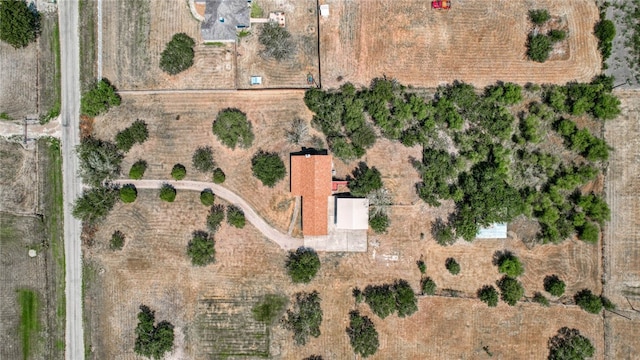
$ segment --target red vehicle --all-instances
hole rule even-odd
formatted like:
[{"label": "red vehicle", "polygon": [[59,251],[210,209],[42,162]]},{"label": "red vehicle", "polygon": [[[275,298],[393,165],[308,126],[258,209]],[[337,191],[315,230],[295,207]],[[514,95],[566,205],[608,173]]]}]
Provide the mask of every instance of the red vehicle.
[{"label": "red vehicle", "polygon": [[435,0],[433,1],[432,2],[432,8],[435,9],[442,9],[447,10],[451,8],[451,1],[449,0]]}]

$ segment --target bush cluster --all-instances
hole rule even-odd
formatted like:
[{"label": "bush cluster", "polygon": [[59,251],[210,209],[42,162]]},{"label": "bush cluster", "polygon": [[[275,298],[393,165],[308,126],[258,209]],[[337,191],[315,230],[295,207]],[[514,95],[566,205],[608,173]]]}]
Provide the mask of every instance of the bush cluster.
[{"label": "bush cluster", "polygon": [[593,314],[599,314],[603,307],[602,298],[594,294],[588,289],[583,289],[574,295],[574,300],[576,304],[581,308],[586,311]]},{"label": "bush cluster", "polygon": [[585,128],[578,130],[574,122],[567,119],[563,119],[556,124],[556,128],[559,134],[563,136],[569,148],[579,153],[591,161],[607,161],[609,154],[609,147],[605,141],[592,135],[589,130]]},{"label": "bush cluster", "polygon": [[227,208],[227,222],[232,226],[239,228],[244,228],[246,221],[244,213],[239,207],[230,204]]},{"label": "bush cluster", "polygon": [[366,302],[374,313],[383,319],[397,310],[399,317],[403,317],[410,316],[418,310],[417,303],[417,299],[413,290],[406,280],[396,280],[393,284],[371,285],[367,286],[363,292]]},{"label": "bush cluster", "polygon": [[323,312],[320,304],[321,299],[317,290],[310,293],[296,293],[296,301],[292,310],[287,310],[284,324],[285,328],[293,332],[293,336],[294,342],[298,345],[305,345],[310,335],[316,338],[320,336],[320,327],[323,317]]},{"label": "bush cluster", "polygon": [[238,145],[243,148],[249,148],[254,140],[251,123],[247,119],[245,113],[235,108],[227,108],[219,112],[212,126],[213,135],[216,135],[220,142],[233,150]]},{"label": "bush cluster", "polygon": [[108,80],[103,78],[103,79],[95,83],[81,98],[81,105],[80,110],[81,114],[93,117],[97,116],[107,111],[111,107],[120,105],[121,99],[117,93],[115,88]]},{"label": "bush cluster", "polygon": [[580,334],[579,330],[565,327],[558,330],[558,334],[549,339],[548,343],[549,351],[548,360],[561,360],[565,359],[578,360],[582,360],[593,357],[595,349],[588,338],[585,337]]},{"label": "bush cluster", "polygon": [[159,65],[162,70],[170,75],[174,75],[186,70],[193,65],[195,40],[184,33],[178,33],[173,35],[172,39],[167,43],[165,48],[161,54],[161,57]]},{"label": "bush cluster", "polygon": [[124,152],[128,152],[136,143],[141,144],[145,142],[148,138],[148,133],[147,124],[143,121],[138,119],[132,123],[129,127],[117,133],[115,139],[116,144],[119,150]]},{"label": "bush cluster", "polygon": [[187,246],[187,254],[191,260],[192,264],[195,266],[205,266],[214,262],[215,262],[215,241],[212,235],[211,235],[205,231],[193,231],[192,237]]},{"label": "bush cluster", "polygon": [[320,267],[320,260],[316,252],[310,248],[301,247],[294,251],[290,251],[286,261],[285,266],[289,275],[294,283],[309,283],[316,275]]},{"label": "bush cluster", "polygon": [[614,23],[611,20],[605,19],[605,14],[602,13],[600,16],[602,20],[598,22],[595,26],[594,33],[598,39],[598,47],[601,53],[603,62],[608,59],[611,55],[612,51],[612,46],[613,40],[616,34],[616,31]]},{"label": "bush cluster", "polygon": [[162,321],[155,325],[155,312],[145,305],[141,305],[138,317],[138,323],[135,330],[136,338],[134,348],[135,353],[144,356],[155,359],[159,359],[163,358],[164,354],[170,351],[173,347],[174,335],[174,326],[167,321]]},{"label": "bush cluster", "polygon": [[73,216],[89,224],[95,223],[103,219],[111,210],[117,201],[118,200],[119,192],[117,188],[109,186],[97,186],[92,188],[84,190],[81,196],[76,199],[72,212]]},{"label": "bush cluster", "polygon": [[123,248],[125,241],[125,234],[118,230],[112,234],[112,236],[110,242],[110,249],[113,250],[120,250]]},{"label": "bush cluster", "polygon": [[286,174],[286,169],[284,163],[278,154],[274,152],[265,152],[261,150],[254,155],[251,161],[253,175],[261,181],[263,185],[270,187],[274,187],[276,183],[284,178]]},{"label": "bush cluster", "polygon": [[220,204],[217,204],[212,206],[206,219],[206,223],[207,227],[211,233],[215,233],[221,225],[225,217],[224,206]]},{"label": "bush cluster", "polygon": [[371,319],[362,315],[356,310],[350,312],[350,321],[349,326],[346,331],[349,337],[352,348],[355,353],[360,355],[365,358],[376,353],[379,345],[378,333]]},{"label": "bush cluster", "polygon": [[620,101],[611,93],[613,86],[613,77],[603,76],[596,77],[591,83],[569,83],[563,86],[556,85],[546,86],[545,96],[545,100],[548,105],[557,112],[562,113],[567,113],[577,116],[588,113],[599,119],[606,120],[615,119],[620,113]]},{"label": "bush cluster", "polygon": [[92,186],[100,186],[103,182],[117,177],[120,173],[123,154],[117,149],[116,145],[110,142],[97,139],[92,137],[82,139],[80,144],[76,147],[76,153],[80,161],[80,175],[85,183]]}]

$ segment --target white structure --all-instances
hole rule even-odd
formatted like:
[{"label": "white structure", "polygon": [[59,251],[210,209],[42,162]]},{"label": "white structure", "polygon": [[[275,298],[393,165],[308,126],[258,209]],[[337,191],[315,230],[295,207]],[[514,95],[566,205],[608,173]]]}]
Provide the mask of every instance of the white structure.
[{"label": "white structure", "polygon": [[335,223],[337,229],[362,230],[368,230],[369,199],[365,198],[348,198],[336,197],[336,204],[335,208],[336,210]]},{"label": "white structure", "polygon": [[320,15],[325,18],[327,18],[329,15],[329,5],[327,4],[323,4],[325,5],[320,5]]},{"label": "white structure", "polygon": [[481,228],[475,238],[482,239],[507,239],[507,223],[495,223],[490,226],[486,228]]},{"label": "white structure", "polygon": [[262,77],[258,76],[251,76],[250,83],[252,85],[261,85],[262,83]]}]

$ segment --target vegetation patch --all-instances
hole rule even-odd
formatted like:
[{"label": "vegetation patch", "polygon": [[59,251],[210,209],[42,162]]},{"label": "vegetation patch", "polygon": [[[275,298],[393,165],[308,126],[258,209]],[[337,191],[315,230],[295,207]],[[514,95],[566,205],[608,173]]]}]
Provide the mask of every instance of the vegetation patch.
[{"label": "vegetation patch", "polygon": [[222,144],[234,150],[237,145],[238,145],[244,148],[249,148],[254,140],[251,123],[247,119],[245,113],[235,108],[227,108],[219,112],[212,126],[212,130]]},{"label": "vegetation patch", "polygon": [[119,191],[120,199],[122,202],[127,203],[131,203],[135,201],[137,197],[137,190],[134,184],[127,184],[123,186],[122,186]]},{"label": "vegetation patch", "polygon": [[263,45],[262,56],[280,61],[290,58],[296,50],[295,45],[291,38],[291,35],[286,28],[282,27],[275,23],[266,23],[263,27],[258,38],[261,45]]},{"label": "vegetation patch", "polygon": [[305,345],[310,336],[318,338],[321,334],[320,329],[323,317],[323,312],[320,304],[321,299],[317,290],[310,293],[301,292],[296,294],[296,300],[293,309],[287,310],[286,317],[284,324],[285,328],[293,332],[293,339],[297,345]]},{"label": "vegetation patch", "polygon": [[290,251],[286,261],[285,266],[289,275],[294,283],[309,283],[316,275],[320,267],[320,261],[316,252],[310,248],[301,247],[294,251]]},{"label": "vegetation patch", "polygon": [[548,360],[555,360],[569,359],[573,360],[582,360],[593,357],[595,349],[588,338],[585,337],[580,334],[579,330],[566,327],[559,329],[557,334],[548,340],[549,353]]},{"label": "vegetation patch", "polygon": [[136,336],[134,349],[135,353],[144,356],[158,360],[164,357],[164,354],[168,352],[172,349],[174,340],[174,327],[169,321],[162,321],[155,325],[155,312],[145,305],[141,305],[138,317],[138,324],[135,330]]},{"label": "vegetation patch", "polygon": [[80,175],[85,183],[94,186],[100,186],[105,180],[109,180],[118,177],[121,169],[120,166],[124,155],[117,149],[116,145],[110,142],[97,139],[92,137],[89,137],[82,140],[80,144],[76,147],[76,152],[80,162]]},{"label": "vegetation patch", "polygon": [[406,280],[396,280],[393,284],[373,285],[366,286],[364,293],[365,301],[376,315],[383,319],[397,310],[399,317],[403,317],[410,316],[418,310],[417,303],[417,299],[413,290]]},{"label": "vegetation patch", "polygon": [[208,172],[213,170],[215,166],[215,161],[214,161],[212,148],[208,146],[204,147],[199,147],[194,153],[192,157],[192,164],[195,169],[201,172]]},{"label": "vegetation patch", "polygon": [[194,62],[194,51],[195,41],[185,33],[178,33],[173,35],[172,39],[167,43],[165,48],[161,54],[160,67],[163,71],[171,75],[175,75],[186,70],[192,66]]},{"label": "vegetation patch", "polygon": [[159,193],[159,198],[167,202],[172,202],[175,200],[176,196],[176,190],[172,185],[164,183],[161,187]]},{"label": "vegetation patch", "polygon": [[117,188],[110,186],[97,186],[83,191],[82,195],[75,201],[73,210],[72,211],[73,216],[89,224],[93,224],[98,222],[105,218],[118,200],[119,192]]},{"label": "vegetation patch", "polygon": [[601,311],[603,306],[602,302],[601,297],[597,296],[587,289],[584,289],[575,294],[574,298],[575,302],[579,307],[588,312],[593,314],[597,314]]},{"label": "vegetation patch", "polygon": [[246,221],[244,213],[240,208],[234,205],[228,205],[227,208],[227,223],[237,228],[244,228]]},{"label": "vegetation patch", "polygon": [[600,16],[601,20],[596,24],[594,29],[594,33],[598,39],[598,48],[602,56],[603,62],[607,60],[611,55],[612,51],[613,40],[616,34],[616,31],[614,23],[611,20],[605,19],[605,14],[601,12]]},{"label": "vegetation patch", "polygon": [[129,178],[132,179],[138,180],[142,178],[143,177],[148,165],[146,161],[144,160],[139,160],[134,163],[130,169],[129,174]]},{"label": "vegetation patch", "polygon": [[270,187],[274,187],[276,183],[284,178],[286,174],[286,169],[284,163],[278,154],[274,152],[265,152],[261,150],[254,155],[252,159],[252,169],[253,175],[261,181],[263,185]]},{"label": "vegetation patch", "polygon": [[141,144],[145,142],[148,138],[148,131],[146,122],[138,119],[132,123],[129,127],[117,133],[115,139],[116,145],[118,149],[124,152],[128,152],[136,143]]},{"label": "vegetation patch", "polygon": [[125,234],[118,230],[112,234],[110,241],[110,249],[113,250],[121,250],[123,247],[125,243],[125,238],[126,240]]},{"label": "vegetation patch", "polygon": [[368,357],[376,353],[379,345],[378,333],[371,319],[366,316],[363,316],[356,310],[350,312],[350,321],[349,326],[346,331],[349,337],[352,348],[355,353],[360,355],[364,358]]},{"label": "vegetation patch", "polygon": [[215,262],[215,240],[210,234],[204,231],[193,231],[192,237],[187,246],[187,254],[191,260],[192,264],[195,266],[205,266],[214,262]]},{"label": "vegetation patch", "polygon": [[20,316],[19,335],[21,340],[22,352],[24,360],[30,359],[32,353],[31,349],[36,346],[37,334],[40,329],[39,314],[39,305],[38,296],[35,291],[26,289],[17,290],[18,303],[20,307]]},{"label": "vegetation patch", "polygon": [[90,88],[82,97],[80,110],[81,114],[93,117],[97,116],[108,111],[109,108],[120,105],[121,99],[117,93],[115,88],[108,80],[103,78],[103,79],[93,84]]},{"label": "vegetation patch", "polygon": [[217,204],[212,206],[206,219],[206,223],[207,227],[210,232],[214,233],[218,230],[222,223],[225,217],[224,206],[220,204]]},{"label": "vegetation patch", "polygon": [[288,302],[288,298],[284,296],[276,294],[266,294],[252,309],[252,313],[255,320],[262,322],[270,326],[274,324],[278,319],[282,317],[286,308]]},{"label": "vegetation patch", "polygon": [[0,19],[4,19],[0,23],[0,40],[8,43],[16,49],[26,47],[30,43],[35,41],[40,32],[40,15],[35,6],[27,5],[27,2],[22,0],[8,0],[0,2]]}]

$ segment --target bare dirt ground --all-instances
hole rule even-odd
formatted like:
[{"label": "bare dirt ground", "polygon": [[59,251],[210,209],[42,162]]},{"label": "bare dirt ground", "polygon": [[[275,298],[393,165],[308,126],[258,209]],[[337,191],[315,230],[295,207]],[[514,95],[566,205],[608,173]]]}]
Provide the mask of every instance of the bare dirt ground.
[{"label": "bare dirt ground", "polygon": [[0,211],[22,214],[33,214],[37,213],[39,204],[38,193],[36,185],[38,182],[38,159],[36,151],[25,150],[19,143],[9,142],[3,139],[0,142]]},{"label": "bare dirt ground", "polygon": [[[269,58],[265,58],[260,54],[263,48],[258,39],[263,24],[252,24],[251,35],[240,40],[238,48],[238,71],[237,80],[238,88],[307,88],[311,86],[307,83],[307,73],[317,79],[319,70],[318,57],[317,0],[259,0],[257,2],[264,12],[264,17],[268,17],[269,13],[275,11],[284,11],[286,19],[286,28],[290,33],[296,50],[295,54],[291,59],[279,61]],[[250,76],[262,76],[263,86],[250,86]]]},{"label": "bare dirt ground", "polygon": [[10,45],[4,42],[0,42],[0,112],[5,112],[11,117],[15,119],[20,119],[25,116],[31,114],[37,114],[37,74],[38,44],[33,43],[25,48],[15,49]]},{"label": "bare dirt ground", "polygon": [[605,293],[617,306],[619,311],[634,320],[625,319],[614,314],[607,314],[606,321],[608,355],[612,358],[631,358],[640,352],[640,347],[637,341],[640,318],[634,309],[640,310],[640,264],[638,260],[640,253],[640,185],[638,178],[640,174],[640,100],[640,93],[636,91],[621,91],[616,94],[621,98],[623,113],[618,118],[605,124],[605,139],[616,150],[611,153],[606,179],[605,193],[612,213],[611,221],[605,228],[604,234],[605,270],[604,275]]},{"label": "bare dirt ground", "polygon": [[[358,86],[368,86],[372,78],[384,75],[398,79],[403,84],[425,87],[433,87],[456,80],[464,81],[481,87],[499,80],[521,83],[564,83],[568,81],[588,81],[600,71],[600,57],[592,29],[598,17],[598,9],[594,3],[580,0],[559,1],[500,1],[458,0],[449,12],[432,10],[428,1],[412,0],[389,1],[377,0],[362,2],[343,0],[324,0],[330,7],[330,17],[320,19],[320,50],[322,87],[335,88],[348,81]],[[568,24],[568,56],[552,56],[550,61],[541,64],[526,59],[525,46],[527,35],[532,27],[527,18],[528,9],[547,8],[552,16],[558,16]]]},{"label": "bare dirt ground", "polygon": [[[187,1],[157,1],[143,0],[129,1],[103,1],[103,76],[107,78],[120,90],[151,89],[235,89],[234,45],[215,46],[202,44],[200,33],[200,23],[191,15]],[[186,33],[196,41],[194,65],[184,72],[171,77],[159,68],[160,55],[173,35],[181,32]]]}]

